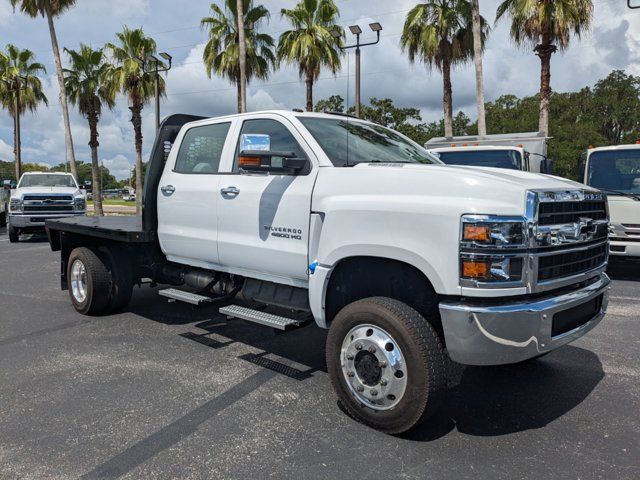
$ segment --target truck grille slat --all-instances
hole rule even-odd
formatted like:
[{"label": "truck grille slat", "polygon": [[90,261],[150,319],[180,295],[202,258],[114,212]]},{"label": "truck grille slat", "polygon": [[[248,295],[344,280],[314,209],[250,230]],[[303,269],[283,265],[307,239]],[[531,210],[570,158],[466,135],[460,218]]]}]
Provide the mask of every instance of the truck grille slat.
[{"label": "truck grille slat", "polygon": [[540,257],[538,267],[538,281],[545,281],[570,276],[589,271],[603,264],[606,260],[607,248],[607,244],[603,243],[592,247],[586,250],[582,250]]},{"label": "truck grille slat", "polygon": [[607,218],[606,205],[606,201],[584,201],[580,202],[570,201],[564,202],[549,202],[539,203],[538,220],[539,225],[555,225],[572,223],[577,221],[582,217],[588,217],[594,220],[602,220]]}]

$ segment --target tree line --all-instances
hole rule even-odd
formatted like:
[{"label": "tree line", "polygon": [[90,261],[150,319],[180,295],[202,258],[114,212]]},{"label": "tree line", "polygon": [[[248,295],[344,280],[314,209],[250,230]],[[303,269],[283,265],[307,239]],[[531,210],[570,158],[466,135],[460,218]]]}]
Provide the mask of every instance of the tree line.
[{"label": "tree line", "polygon": [[[280,15],[290,26],[277,40],[262,30],[270,18],[269,9],[253,0],[224,0],[221,4],[211,3],[209,15],[202,18],[200,24],[209,36],[202,56],[207,75],[223,76],[237,86],[238,112],[246,112],[246,85],[255,79],[267,80],[272,72],[284,64],[296,66],[305,85],[307,111],[314,108],[313,87],[323,69],[335,74],[341,70],[345,32],[339,24],[340,11],[334,0],[301,0],[292,8],[281,8]],[[8,0],[15,9],[31,17],[41,16],[47,19],[55,63],[65,130],[66,158],[74,177],[78,177],[67,104],[72,103],[88,121],[94,185],[99,189],[97,156],[99,119],[104,108],[113,108],[117,94],[126,95],[132,115],[135,143],[136,191],[142,192],[142,109],[153,96],[154,75],[143,68],[145,60],[156,52],[156,42],[140,29],[125,28],[101,49],[81,44],[77,50],[64,48],[72,66],[63,70],[54,20],[75,6],[77,0]],[[453,136],[458,118],[453,115],[453,92],[450,73],[453,66],[475,60],[478,119],[476,127],[481,136],[491,130],[491,120],[486,120],[483,84],[482,53],[491,29],[487,20],[479,15],[479,0],[426,0],[415,5],[406,15],[399,44],[411,63],[418,62],[443,72],[443,128],[445,136]],[[541,80],[538,101],[538,131],[549,134],[549,115],[551,111],[550,60],[553,53],[567,48],[573,35],[579,37],[590,25],[593,14],[592,0],[504,0],[497,9],[495,22],[510,19],[511,35],[515,43],[530,48],[541,60]],[[16,174],[20,174],[19,120],[26,109],[33,110],[47,101],[38,76],[46,73],[44,66],[38,63],[30,50],[8,45],[0,56],[0,103],[14,118],[14,145]],[[160,77],[159,94],[165,95],[165,81]],[[141,195],[137,195],[137,211],[141,213]],[[96,205],[96,213],[101,214],[101,205]]]}]

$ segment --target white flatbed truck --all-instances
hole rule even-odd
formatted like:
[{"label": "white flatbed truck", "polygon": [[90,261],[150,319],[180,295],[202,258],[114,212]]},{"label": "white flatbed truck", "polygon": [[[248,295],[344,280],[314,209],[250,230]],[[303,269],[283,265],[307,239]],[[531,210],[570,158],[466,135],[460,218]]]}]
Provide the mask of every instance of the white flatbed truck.
[{"label": "white flatbed truck", "polygon": [[217,307],[222,314],[285,330],[313,323],[328,330],[326,349],[327,370],[333,386],[345,409],[359,421],[388,433],[402,433],[434,414],[446,391],[447,357],[464,364],[493,366],[535,359],[584,335],[599,323],[606,312],[609,280],[604,272],[608,256],[606,197],[594,189],[547,176],[482,168],[445,166],[417,144],[398,133],[373,123],[330,114],[268,111],[213,118],[173,115],[164,121],[155,142],[147,171],[142,217],[74,218],[46,222],[51,248],[61,253],[61,282],[77,312],[102,315],[128,305],[133,286],[145,279],[169,286],[160,295],[206,308]]}]

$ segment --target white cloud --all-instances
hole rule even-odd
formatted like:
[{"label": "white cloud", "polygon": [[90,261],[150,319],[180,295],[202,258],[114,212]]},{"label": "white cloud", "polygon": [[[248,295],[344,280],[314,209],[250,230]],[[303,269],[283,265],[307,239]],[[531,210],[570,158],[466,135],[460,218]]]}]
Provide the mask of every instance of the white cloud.
[{"label": "white cloud", "polygon": [[129,161],[124,155],[119,154],[115,156],[116,157],[101,160],[102,164],[119,180],[129,178],[131,171],[132,165]]},{"label": "white cloud", "polygon": [[14,156],[13,149],[13,147],[5,142],[1,139],[0,140],[0,160],[9,161],[13,160]]}]

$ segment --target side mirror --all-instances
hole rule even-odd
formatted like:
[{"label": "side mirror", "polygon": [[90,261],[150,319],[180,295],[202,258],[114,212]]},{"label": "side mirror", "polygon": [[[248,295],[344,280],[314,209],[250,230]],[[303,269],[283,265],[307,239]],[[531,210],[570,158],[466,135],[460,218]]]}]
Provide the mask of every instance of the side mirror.
[{"label": "side mirror", "polygon": [[578,176],[578,181],[581,183],[585,183],[585,162],[581,161],[578,166],[577,174]]},{"label": "side mirror", "polygon": [[540,166],[541,172],[542,173],[551,175],[552,173],[553,175],[553,160],[549,158],[544,158],[541,162]]},{"label": "side mirror", "polygon": [[298,158],[294,152],[282,152],[266,150],[242,150],[239,155],[238,160],[238,166],[241,171],[253,173],[276,173],[288,175],[299,175],[309,171],[310,167],[310,161],[306,158]]}]

